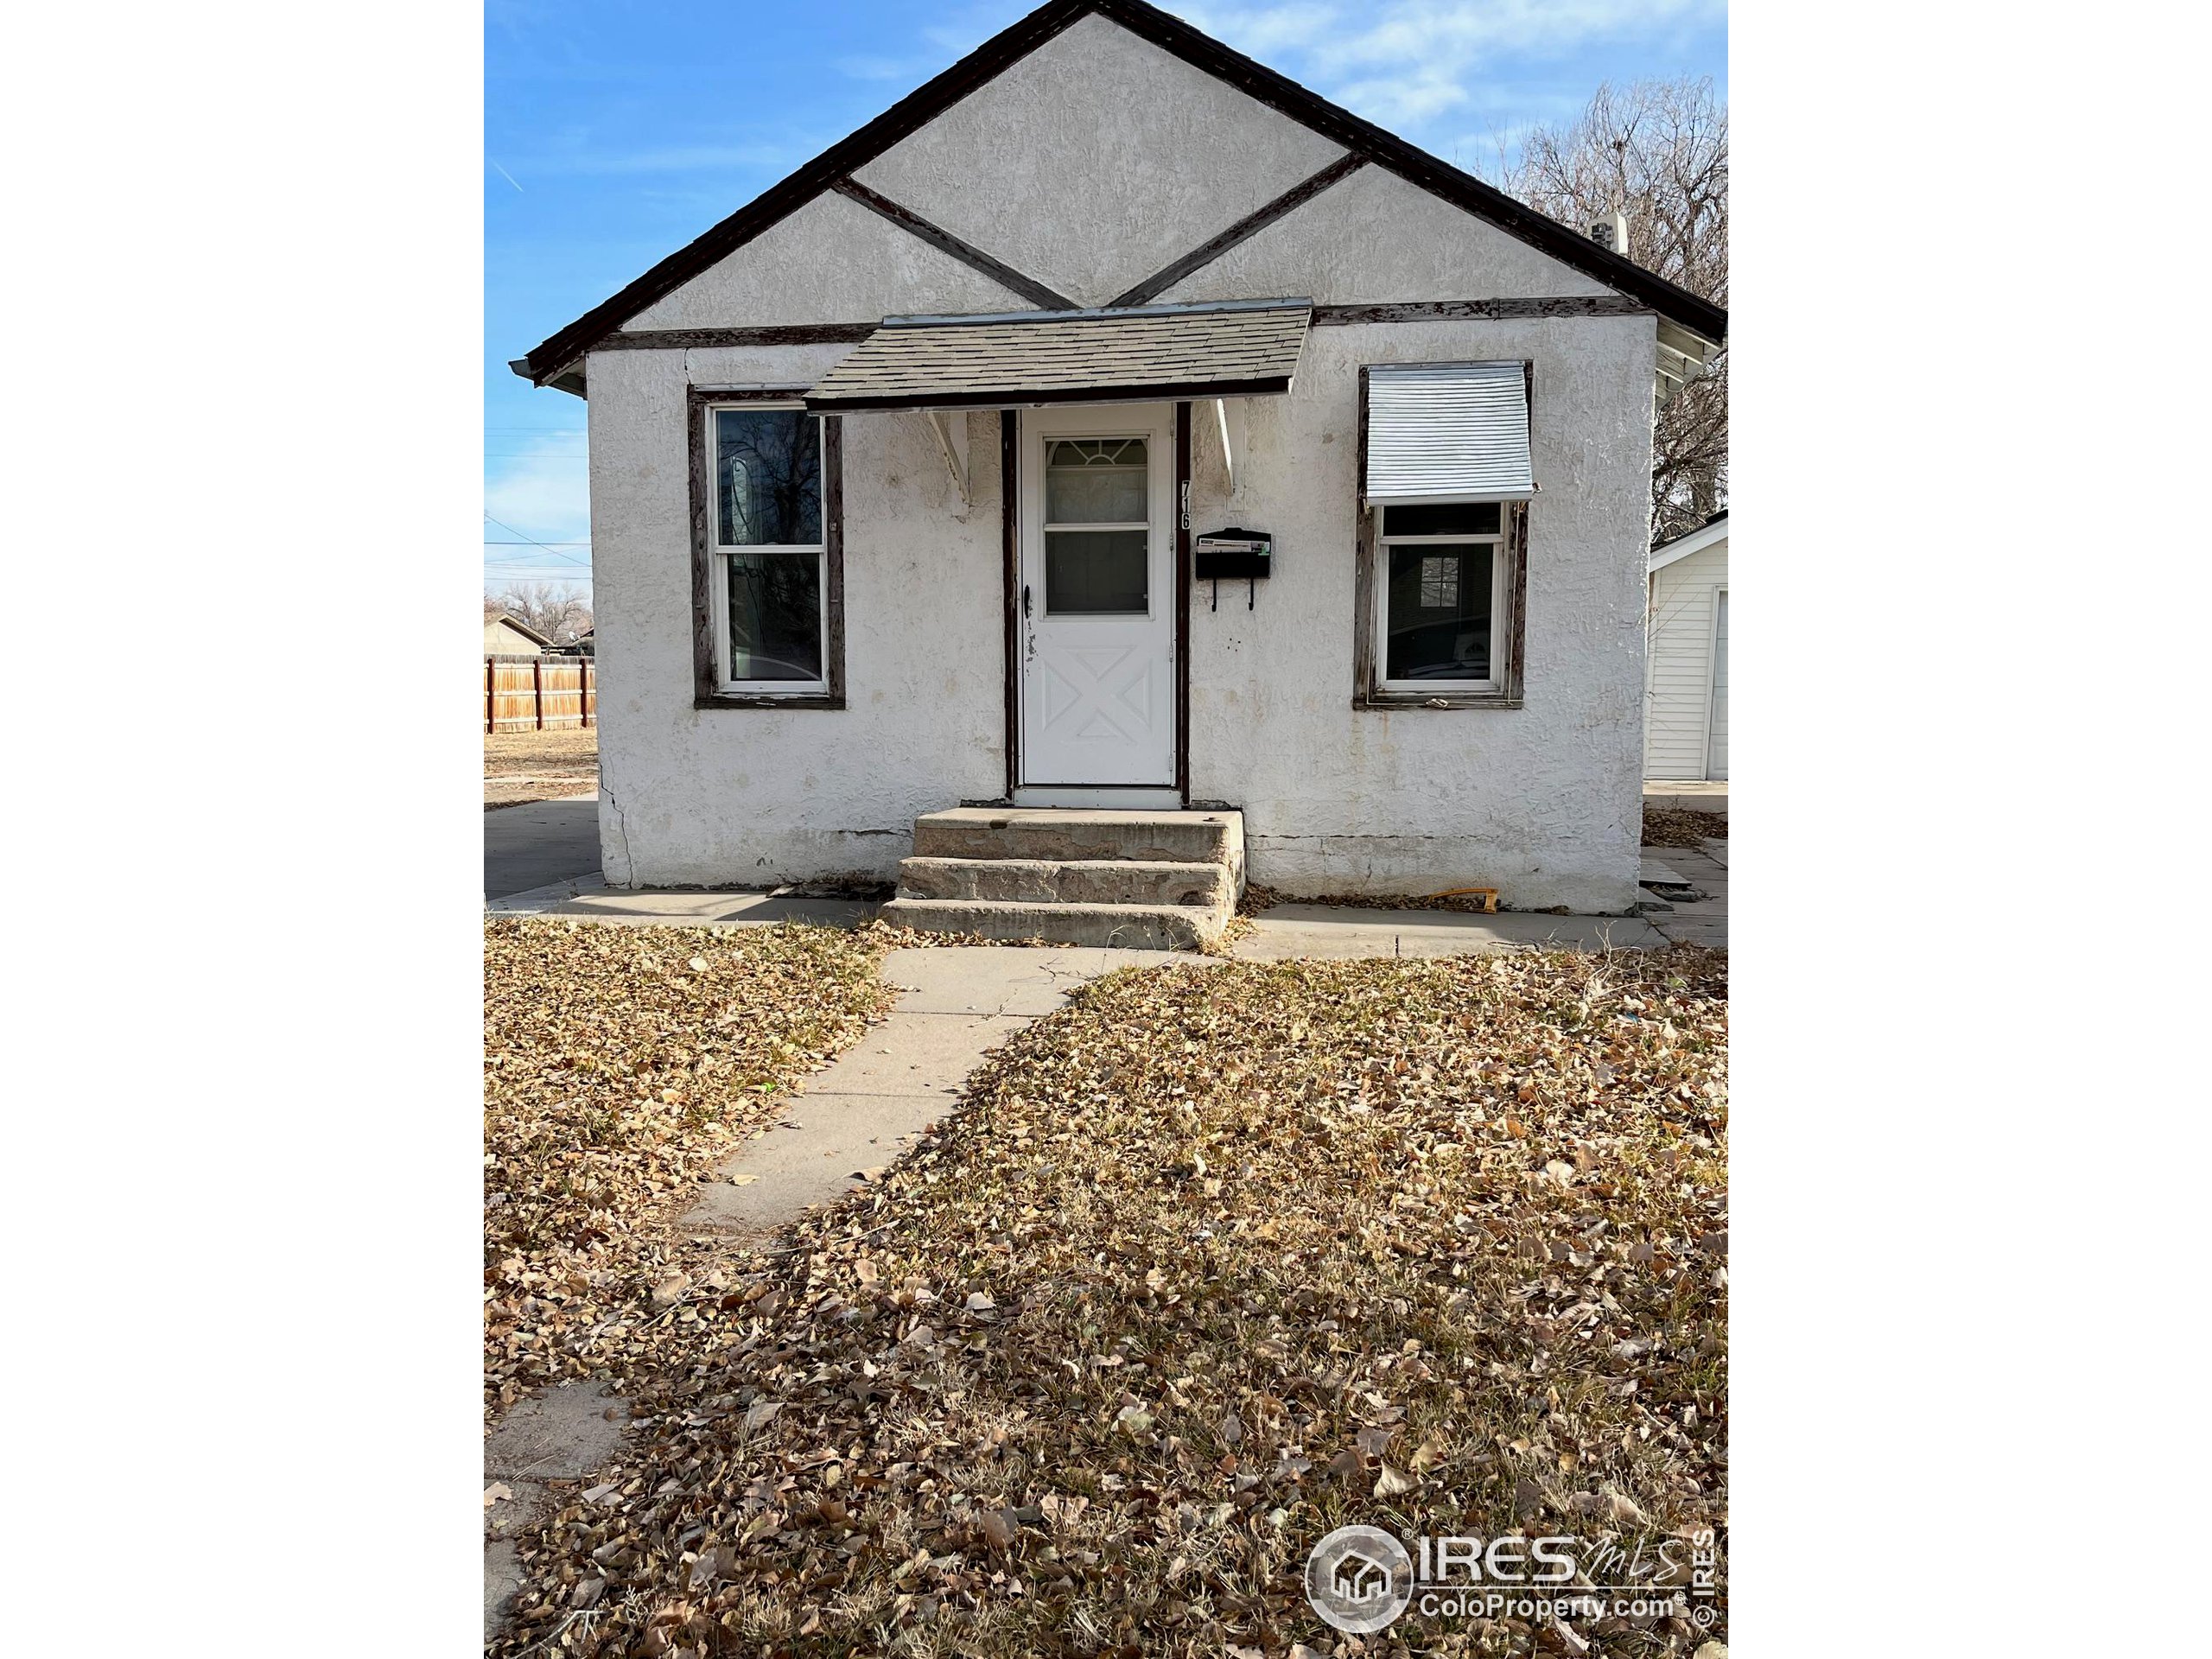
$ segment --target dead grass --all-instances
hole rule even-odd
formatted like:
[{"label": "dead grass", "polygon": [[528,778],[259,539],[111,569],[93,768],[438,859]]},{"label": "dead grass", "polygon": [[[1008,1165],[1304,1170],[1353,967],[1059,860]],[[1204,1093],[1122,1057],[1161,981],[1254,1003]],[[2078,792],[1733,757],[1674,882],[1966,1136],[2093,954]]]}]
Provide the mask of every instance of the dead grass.
[{"label": "dead grass", "polygon": [[857,1039],[891,998],[876,977],[880,944],[836,929],[781,925],[740,933],[494,918],[485,923],[486,1397],[493,1410],[563,1376],[627,1374],[665,1340],[675,1315],[654,1305],[653,1288],[671,1270],[665,1223],[689,1203],[696,1177],[782,1114],[784,1097],[802,1077]]},{"label": "dead grass", "polygon": [[1695,810],[1646,806],[1643,810],[1642,840],[1643,844],[1695,848],[1706,838],[1724,839],[1728,836],[1726,814],[1700,811]]},{"label": "dead grass", "polygon": [[1299,1577],[1311,1544],[1337,1525],[1363,1519],[1401,1534],[1564,1534],[1628,1552],[1725,1529],[1725,963],[1717,952],[1675,951],[1175,967],[1110,975],[1011,1040],[975,1077],[967,1107],[869,1190],[798,1225],[778,1252],[728,1257],[679,1303],[696,1319],[683,1359],[645,1390],[625,1458],[523,1545],[526,1578],[505,1654],[1103,1654],[1471,1653],[1681,1654],[1722,1631],[1669,1616],[1550,1626],[1406,1619],[1357,1645],[1331,1633],[1305,1605]]},{"label": "dead grass", "polygon": [[488,808],[583,793],[596,788],[598,774],[598,731],[589,728],[485,734],[484,741],[485,805]]}]

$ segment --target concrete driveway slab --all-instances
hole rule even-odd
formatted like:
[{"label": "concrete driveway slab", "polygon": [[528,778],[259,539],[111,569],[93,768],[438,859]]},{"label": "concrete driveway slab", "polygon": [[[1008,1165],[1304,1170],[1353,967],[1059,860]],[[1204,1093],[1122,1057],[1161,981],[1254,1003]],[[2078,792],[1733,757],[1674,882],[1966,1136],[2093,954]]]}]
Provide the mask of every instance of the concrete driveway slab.
[{"label": "concrete driveway slab", "polygon": [[575,877],[596,874],[600,868],[598,796],[595,792],[577,798],[542,801],[488,810],[484,813],[485,893],[491,900]]}]

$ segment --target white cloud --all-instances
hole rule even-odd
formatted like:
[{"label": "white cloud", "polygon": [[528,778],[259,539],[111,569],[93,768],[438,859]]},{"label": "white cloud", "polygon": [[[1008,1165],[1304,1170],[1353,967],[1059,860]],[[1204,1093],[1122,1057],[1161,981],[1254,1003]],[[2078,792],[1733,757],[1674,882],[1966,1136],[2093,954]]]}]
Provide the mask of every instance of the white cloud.
[{"label": "white cloud", "polygon": [[1498,106],[1499,82],[1521,80],[1520,63],[1566,58],[1594,45],[1645,38],[1688,24],[1725,21],[1726,0],[1383,0],[1364,6],[1289,0],[1274,5],[1187,4],[1174,9],[1194,25],[1385,125],[1417,128],[1455,110]]},{"label": "white cloud", "polygon": [[1484,54],[1541,58],[1565,55],[1598,42],[1644,35],[1689,22],[1726,18],[1725,0],[1392,0],[1376,9],[1375,22],[1362,29],[1318,43],[1316,61],[1416,68],[1469,67]]}]

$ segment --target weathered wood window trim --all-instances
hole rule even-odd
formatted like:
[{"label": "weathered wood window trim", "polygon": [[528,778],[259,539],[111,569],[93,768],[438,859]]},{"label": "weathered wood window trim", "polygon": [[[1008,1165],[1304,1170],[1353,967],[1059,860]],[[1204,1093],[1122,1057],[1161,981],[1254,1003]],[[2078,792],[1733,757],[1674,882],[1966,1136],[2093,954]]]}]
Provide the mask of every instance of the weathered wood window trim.
[{"label": "weathered wood window trim", "polygon": [[[1506,612],[1494,619],[1494,633],[1502,654],[1495,688],[1476,690],[1443,683],[1433,689],[1409,690],[1384,687],[1377,656],[1378,607],[1386,601],[1378,568],[1379,516],[1366,499],[1369,391],[1368,366],[1359,370],[1357,398],[1357,510],[1354,612],[1355,637],[1353,708],[1363,710],[1452,709],[1517,709],[1523,707],[1529,502],[1510,501],[1503,504],[1503,550],[1507,565],[1502,584]],[[1529,367],[1529,410],[1533,426],[1533,365]]]},{"label": "weathered wood window trim", "polygon": [[842,416],[823,415],[821,419],[824,604],[823,676],[827,689],[790,693],[732,693],[723,690],[720,640],[721,623],[716,613],[713,536],[713,468],[709,454],[707,413],[710,409],[748,403],[798,404],[805,387],[712,388],[692,386],[687,393],[693,631],[696,709],[843,709],[846,706],[842,462]]}]

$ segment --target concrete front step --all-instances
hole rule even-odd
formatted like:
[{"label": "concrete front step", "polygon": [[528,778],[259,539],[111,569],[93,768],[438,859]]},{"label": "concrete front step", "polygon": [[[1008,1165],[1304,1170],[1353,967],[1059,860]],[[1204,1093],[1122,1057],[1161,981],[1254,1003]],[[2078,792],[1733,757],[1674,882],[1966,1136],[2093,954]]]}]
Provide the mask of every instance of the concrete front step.
[{"label": "concrete front step", "polygon": [[899,896],[917,899],[979,899],[1006,902],[1131,906],[1225,906],[1235,902],[1228,867],[1224,863],[1128,860],[1056,860],[910,857],[899,865]]},{"label": "concrete front step", "polygon": [[883,906],[879,918],[887,925],[936,933],[971,934],[1004,941],[1042,938],[1069,944],[1158,950],[1198,950],[1218,938],[1230,920],[1230,907],[1080,903],[1026,903],[971,899],[912,899],[903,894]]},{"label": "concrete front step", "polygon": [[1242,891],[1244,853],[1241,813],[1230,811],[1146,811],[996,808],[960,808],[923,815],[915,822],[913,855],[920,858],[1012,861],[1093,861],[1104,860],[1219,864],[1229,868],[1233,891]]}]

